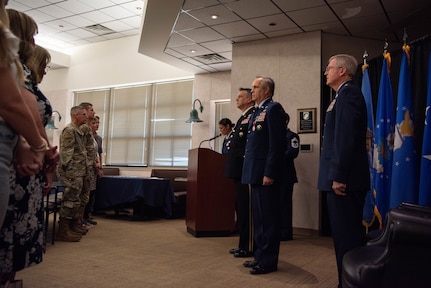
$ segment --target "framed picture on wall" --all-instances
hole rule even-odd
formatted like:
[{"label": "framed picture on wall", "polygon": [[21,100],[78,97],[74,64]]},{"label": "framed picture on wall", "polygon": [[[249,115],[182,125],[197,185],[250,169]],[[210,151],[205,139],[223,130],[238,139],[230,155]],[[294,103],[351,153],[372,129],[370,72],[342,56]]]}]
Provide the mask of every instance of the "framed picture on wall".
[{"label": "framed picture on wall", "polygon": [[316,133],[316,126],[317,108],[305,108],[301,109],[297,109],[297,133]]}]

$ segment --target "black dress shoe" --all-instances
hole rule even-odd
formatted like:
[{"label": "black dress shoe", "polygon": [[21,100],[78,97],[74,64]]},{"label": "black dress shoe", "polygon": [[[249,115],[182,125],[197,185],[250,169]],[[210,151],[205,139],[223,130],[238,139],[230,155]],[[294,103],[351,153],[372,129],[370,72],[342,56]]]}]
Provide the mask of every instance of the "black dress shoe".
[{"label": "black dress shoe", "polygon": [[259,265],[257,265],[250,270],[250,274],[255,275],[266,274],[272,272],[277,271],[277,268],[267,268],[263,266]]},{"label": "black dress shoe", "polygon": [[243,266],[249,268],[253,268],[259,265],[259,263],[257,261],[253,260],[248,260],[250,261],[245,261],[243,264]]},{"label": "black dress shoe", "polygon": [[240,249],[238,251],[234,253],[234,257],[239,258],[243,258],[252,257],[253,255],[253,253],[251,252]]},{"label": "black dress shoe", "polygon": [[241,250],[242,249],[237,248],[233,248],[229,250],[230,255],[231,254],[234,254]]}]

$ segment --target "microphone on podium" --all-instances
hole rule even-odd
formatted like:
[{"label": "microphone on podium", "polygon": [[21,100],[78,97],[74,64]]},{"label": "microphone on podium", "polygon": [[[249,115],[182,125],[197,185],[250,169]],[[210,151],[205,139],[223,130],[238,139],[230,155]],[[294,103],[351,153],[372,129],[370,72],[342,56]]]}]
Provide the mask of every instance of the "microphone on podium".
[{"label": "microphone on podium", "polygon": [[223,135],[222,134],[222,133],[219,134],[211,138],[204,140],[201,141],[199,145],[199,149],[200,148],[202,143],[211,141]]}]

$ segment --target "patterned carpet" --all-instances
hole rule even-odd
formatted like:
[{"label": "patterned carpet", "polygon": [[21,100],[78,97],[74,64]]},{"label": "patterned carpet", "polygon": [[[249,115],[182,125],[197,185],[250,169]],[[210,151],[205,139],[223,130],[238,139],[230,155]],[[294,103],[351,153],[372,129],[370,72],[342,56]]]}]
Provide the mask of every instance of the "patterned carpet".
[{"label": "patterned carpet", "polygon": [[55,245],[47,244],[47,251],[41,264],[18,272],[16,279],[24,279],[24,288],[35,288],[57,287],[66,288],[86,287],[90,288],[171,287],[191,288],[196,287],[244,287],[251,288],[304,287],[337,287],[337,282],[335,258],[331,238],[294,235],[294,241],[282,242],[281,246],[278,271],[264,275],[249,275],[249,269],[242,266],[243,261],[252,258],[235,258],[228,254],[229,249],[237,246],[238,236],[196,238],[187,232],[184,219],[167,219],[140,221],[131,221],[127,219],[113,219],[98,217],[98,222],[79,243],[55,242]]}]

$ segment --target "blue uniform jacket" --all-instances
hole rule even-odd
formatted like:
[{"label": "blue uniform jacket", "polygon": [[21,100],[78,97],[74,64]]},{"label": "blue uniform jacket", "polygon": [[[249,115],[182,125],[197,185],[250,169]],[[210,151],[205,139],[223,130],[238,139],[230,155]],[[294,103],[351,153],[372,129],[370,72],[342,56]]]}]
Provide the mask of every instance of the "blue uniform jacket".
[{"label": "blue uniform jacket", "polygon": [[321,153],[318,183],[318,188],[322,191],[332,191],[332,182],[335,181],[347,184],[346,192],[353,191],[368,191],[370,187],[370,177],[366,147],[367,115],[365,100],[358,86],[354,85],[352,81],[348,81],[338,90],[338,96],[332,101],[327,110],[325,120],[323,143]]},{"label": "blue uniform jacket", "polygon": [[242,178],[242,183],[247,184],[262,184],[264,175],[278,182],[282,176],[284,168],[284,154],[286,147],[286,119],[285,112],[282,106],[277,102],[272,101],[271,97],[263,103],[262,107],[256,109],[249,127],[246,146]]},{"label": "blue uniform jacket", "polygon": [[244,159],[245,149],[249,123],[252,116],[256,108],[252,107],[246,111],[244,115],[239,118],[229,138],[228,143],[228,150],[226,163],[225,176],[226,177],[237,179],[241,180]]}]

